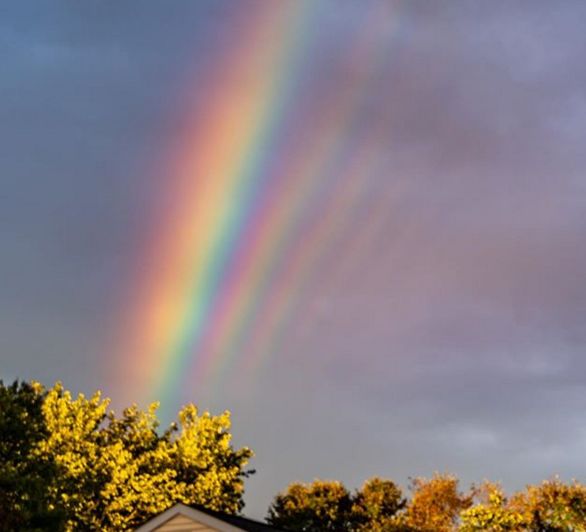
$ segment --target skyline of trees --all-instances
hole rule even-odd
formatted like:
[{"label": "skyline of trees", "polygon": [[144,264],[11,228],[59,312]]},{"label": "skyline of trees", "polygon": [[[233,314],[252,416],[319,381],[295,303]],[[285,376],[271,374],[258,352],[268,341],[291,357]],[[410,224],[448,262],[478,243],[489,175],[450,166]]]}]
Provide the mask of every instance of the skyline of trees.
[{"label": "skyline of trees", "polygon": [[[80,394],[75,397],[59,383],[48,389],[36,382],[16,382],[6,385],[0,380],[0,524],[3,531],[45,531],[102,530],[106,532],[132,529],[178,502],[201,506],[221,512],[236,514],[243,510],[244,480],[254,472],[246,467],[254,452],[246,447],[235,449],[232,444],[230,412],[217,415],[200,413],[195,405],[187,405],[178,412],[178,420],[162,431],[157,416],[157,402],[143,411],[132,404],[119,415],[109,409],[110,401],[97,392],[90,397]],[[310,483],[294,482],[274,497],[268,509],[267,522],[290,531],[373,532],[505,532],[586,532],[586,486],[577,481],[566,483],[555,477],[507,496],[499,484],[487,481],[463,490],[456,475],[435,473],[429,478],[417,477],[410,480],[408,496],[393,480],[373,477],[353,492],[337,480],[315,480]]]},{"label": "skyline of trees", "polygon": [[[530,485],[508,497],[499,484],[487,481],[462,491],[456,475],[435,473],[431,478],[419,477],[412,479],[409,488],[411,497],[405,497],[399,487],[391,481],[375,477],[365,482],[362,488],[351,493],[341,482],[318,480],[308,484],[294,483],[274,498],[268,513],[267,521],[290,531],[377,532],[586,532],[586,486],[576,481],[565,483],[556,477],[536,485]],[[368,511],[361,511],[361,503]]]}]

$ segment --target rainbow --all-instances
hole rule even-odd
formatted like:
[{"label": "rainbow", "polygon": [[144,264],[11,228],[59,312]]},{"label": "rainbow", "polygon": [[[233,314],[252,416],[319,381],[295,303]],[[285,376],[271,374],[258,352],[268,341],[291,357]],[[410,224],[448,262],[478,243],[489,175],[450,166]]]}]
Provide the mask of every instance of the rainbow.
[{"label": "rainbow", "polygon": [[[183,383],[213,391],[224,377],[228,368],[240,367],[249,373],[257,373],[270,353],[278,353],[278,340],[298,310],[303,290],[322,268],[330,267],[343,235],[357,211],[370,208],[372,191],[364,187],[370,176],[382,170],[377,143],[387,132],[384,124],[375,126],[364,120],[363,106],[373,94],[377,74],[391,58],[391,47],[398,33],[399,18],[385,2],[370,3],[358,32],[350,37],[344,52],[350,72],[340,88],[329,79],[314,86],[306,60],[321,49],[322,32],[316,20],[317,1],[304,0],[293,2],[264,2],[243,17],[238,38],[241,48],[220,51],[202,84],[200,76],[193,110],[179,150],[168,159],[162,220],[157,220],[137,263],[141,265],[122,324],[117,356],[121,385],[133,400],[172,400]],[[382,202],[373,221],[386,217],[388,208]],[[342,271],[352,265],[337,264]],[[378,221],[365,225],[378,228]]]}]

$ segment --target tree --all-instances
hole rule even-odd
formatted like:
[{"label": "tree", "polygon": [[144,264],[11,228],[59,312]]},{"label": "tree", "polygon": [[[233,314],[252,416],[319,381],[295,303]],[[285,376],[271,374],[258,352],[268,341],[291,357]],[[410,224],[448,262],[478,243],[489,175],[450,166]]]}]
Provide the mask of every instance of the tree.
[{"label": "tree", "polygon": [[528,525],[526,530],[534,532],[586,532],[586,487],[576,481],[566,485],[559,478],[543,481],[540,485],[529,485],[525,491],[514,495],[511,499],[511,506],[524,515]]},{"label": "tree", "polygon": [[497,484],[486,482],[477,490],[476,496],[479,500],[478,503],[461,512],[461,532],[496,532],[517,531],[526,530],[529,522],[526,514],[511,506],[501,487]]},{"label": "tree", "polygon": [[295,483],[290,485],[286,491],[277,495],[270,506],[267,521],[275,526],[297,531],[340,531],[373,532],[395,530],[393,518],[405,505],[401,490],[391,481],[375,477],[365,482],[361,489],[352,494],[340,482],[317,480],[310,484]]},{"label": "tree", "polygon": [[462,521],[461,532],[488,531],[492,532],[511,531],[536,532],[586,532],[586,487],[575,481],[570,484],[565,484],[555,477],[536,486],[528,485],[525,491],[514,494],[511,498],[507,499],[498,484],[484,483],[482,500],[461,514]]},{"label": "tree", "polygon": [[420,477],[413,479],[411,485],[412,497],[401,517],[401,524],[407,529],[415,530],[419,532],[449,532],[456,528],[461,511],[469,507],[472,503],[472,494],[463,494],[458,489],[459,480],[454,475],[442,475],[437,473],[430,479]]},{"label": "tree", "polygon": [[269,509],[267,521],[274,526],[296,531],[315,531],[319,530],[340,532],[348,530],[348,526],[352,502],[350,493],[341,482],[316,480],[310,484],[294,483],[289,486],[286,491],[277,495],[274,499]]},{"label": "tree", "polygon": [[35,449],[39,442],[47,436],[41,409],[43,398],[42,390],[37,385],[16,381],[8,387],[0,380],[0,522],[4,531],[28,530],[32,531],[49,529],[58,530],[62,528],[64,521],[64,514],[51,504],[47,487],[56,473],[55,465],[50,458],[36,454]]},{"label": "tree", "polygon": [[361,489],[357,491],[353,499],[351,518],[353,530],[377,532],[382,532],[392,530],[398,530],[397,514],[405,507],[406,502],[399,487],[392,481],[374,477],[364,483]]},{"label": "tree", "polygon": [[[244,469],[252,453],[248,448],[234,450],[231,444],[229,412],[215,417],[208,413],[200,414],[192,404],[179,412],[179,420],[159,435],[155,403],[143,412],[135,406],[125,409],[120,417],[108,411],[109,401],[98,392],[88,399],[82,394],[75,398],[59,384],[46,391],[36,384],[35,392],[41,402],[37,405],[38,435],[23,461],[38,475],[44,470],[38,464],[50,464],[53,468],[52,475],[43,477],[47,507],[59,510],[65,517],[63,530],[87,530],[118,531],[133,528],[177,502],[200,505],[213,509],[236,514],[243,506],[243,479],[252,472]],[[24,425],[29,426],[28,417]]]}]

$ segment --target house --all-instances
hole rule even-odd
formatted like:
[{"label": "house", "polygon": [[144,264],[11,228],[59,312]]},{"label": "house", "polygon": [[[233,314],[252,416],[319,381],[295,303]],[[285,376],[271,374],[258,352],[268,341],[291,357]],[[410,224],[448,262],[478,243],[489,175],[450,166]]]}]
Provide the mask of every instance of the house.
[{"label": "house", "polygon": [[225,514],[197,507],[192,507],[182,504],[177,504],[149,521],[134,531],[136,532],[244,532],[283,532],[267,524],[256,521],[239,516]]}]

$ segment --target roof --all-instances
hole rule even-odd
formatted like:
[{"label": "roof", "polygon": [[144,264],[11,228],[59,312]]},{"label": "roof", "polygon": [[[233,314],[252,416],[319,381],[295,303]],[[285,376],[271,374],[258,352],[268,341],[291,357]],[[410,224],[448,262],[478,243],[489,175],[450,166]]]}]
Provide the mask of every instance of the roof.
[{"label": "roof", "polygon": [[189,506],[179,503],[153,518],[134,531],[137,532],[150,532],[155,530],[166,522],[179,515],[187,517],[222,532],[284,532],[267,524],[240,516],[226,514],[199,507]]}]

